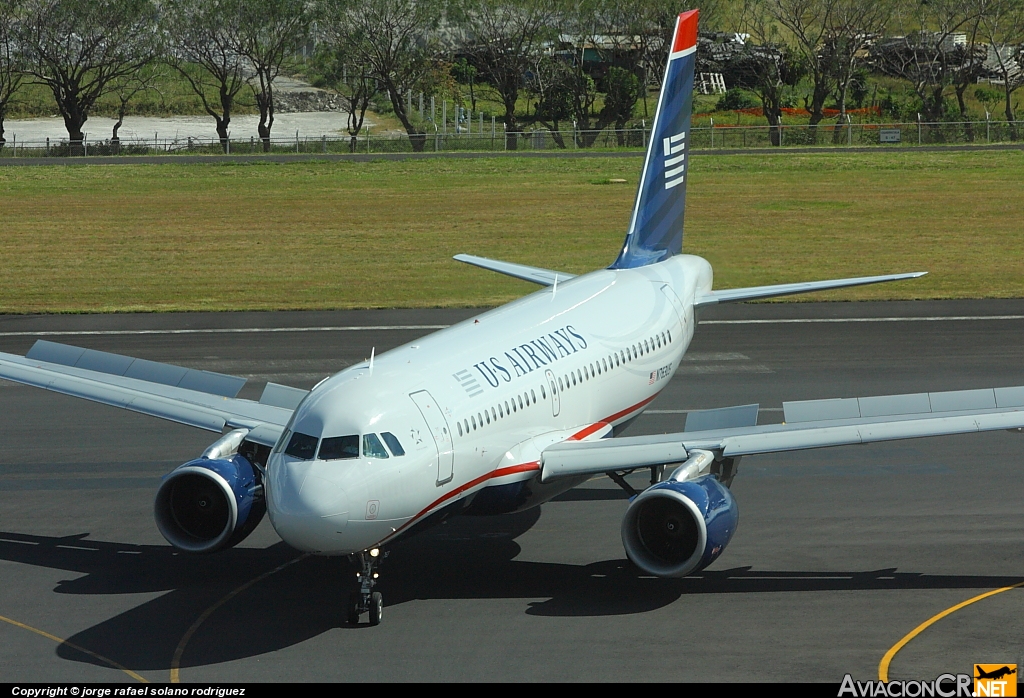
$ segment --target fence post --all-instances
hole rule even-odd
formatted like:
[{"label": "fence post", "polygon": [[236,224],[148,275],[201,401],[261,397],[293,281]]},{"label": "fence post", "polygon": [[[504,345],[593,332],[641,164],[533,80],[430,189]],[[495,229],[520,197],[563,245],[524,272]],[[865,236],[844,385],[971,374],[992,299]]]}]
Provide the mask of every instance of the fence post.
[{"label": "fence post", "polygon": [[642,136],[642,147],[646,150],[646,125],[645,120],[642,120],[642,126],[641,130]]},{"label": "fence post", "polygon": [[991,131],[990,133],[991,125],[990,118],[990,114],[986,109],[986,122],[987,142],[991,144]]},{"label": "fence post", "polygon": [[17,157],[17,146],[16,135],[15,133],[12,137],[13,149],[13,157]]},{"label": "fence post", "polygon": [[852,135],[852,121],[850,115],[846,114],[848,129],[848,146],[852,146],[853,142]]},{"label": "fence post", "polygon": [[365,128],[367,144],[367,152],[369,155],[370,151],[370,137],[369,128],[368,124]]},{"label": "fence post", "polygon": [[251,153],[255,153],[254,137],[250,135],[250,151]]},{"label": "fence post", "polygon": [[325,155],[327,152],[327,139],[325,134],[323,135],[322,136],[322,150]]},{"label": "fence post", "polygon": [[918,145],[922,145],[922,132],[921,115],[919,112],[917,115],[917,121],[918,141]]},{"label": "fence post", "polygon": [[88,157],[87,144],[87,134],[83,134],[83,142],[84,156]]},{"label": "fence post", "polygon": [[300,131],[296,130],[295,143],[296,150],[296,154],[299,154],[299,132]]},{"label": "fence post", "polygon": [[46,139],[46,155],[49,156],[50,144],[50,140],[48,136]]},{"label": "fence post", "polygon": [[442,100],[442,133],[447,134],[447,100]]},{"label": "fence post", "polygon": [[226,142],[226,154],[229,155],[231,154],[231,150],[230,131],[227,135]]},{"label": "fence post", "polygon": [[713,150],[714,146],[714,121],[712,116],[710,119],[710,146]]}]

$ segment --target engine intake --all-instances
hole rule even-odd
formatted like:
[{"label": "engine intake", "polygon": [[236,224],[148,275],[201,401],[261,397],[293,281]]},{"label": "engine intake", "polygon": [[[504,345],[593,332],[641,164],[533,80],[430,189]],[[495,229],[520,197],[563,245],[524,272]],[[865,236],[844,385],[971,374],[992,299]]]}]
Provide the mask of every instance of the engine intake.
[{"label": "engine intake", "polygon": [[166,476],[156,494],[155,515],[158,528],[167,541],[180,550],[196,553],[209,553],[232,547],[248,536],[260,522],[266,510],[262,487],[257,470],[243,455],[235,454],[226,458],[200,458],[183,464]]},{"label": "engine intake", "polygon": [[630,560],[647,573],[662,577],[682,577],[707,567],[718,557],[732,538],[738,523],[738,507],[729,490],[711,474],[687,482],[667,481],[652,486],[633,499],[622,522],[621,533],[624,548]]}]

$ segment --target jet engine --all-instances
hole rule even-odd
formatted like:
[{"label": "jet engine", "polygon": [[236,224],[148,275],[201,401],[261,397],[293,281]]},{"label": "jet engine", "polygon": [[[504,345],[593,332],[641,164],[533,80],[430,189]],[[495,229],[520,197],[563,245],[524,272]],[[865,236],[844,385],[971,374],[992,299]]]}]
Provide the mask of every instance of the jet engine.
[{"label": "jet engine", "polygon": [[728,489],[712,474],[685,481],[669,480],[654,485],[635,497],[627,510],[621,526],[622,541],[628,558],[645,572],[661,577],[682,577],[707,567],[718,557],[732,538],[738,524],[738,510],[735,500]]},{"label": "jet engine", "polygon": [[155,503],[155,517],[158,528],[167,541],[180,550],[196,553],[214,552],[234,546],[248,536],[260,522],[266,511],[261,474],[245,456],[236,453],[219,458],[203,457],[181,465],[166,476],[157,492]]}]

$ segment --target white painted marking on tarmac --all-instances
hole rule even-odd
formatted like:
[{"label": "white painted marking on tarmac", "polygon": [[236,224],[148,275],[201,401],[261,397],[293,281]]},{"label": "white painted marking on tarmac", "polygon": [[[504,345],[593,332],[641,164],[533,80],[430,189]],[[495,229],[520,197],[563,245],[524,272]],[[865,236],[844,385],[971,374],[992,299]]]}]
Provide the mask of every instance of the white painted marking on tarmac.
[{"label": "white painted marking on tarmac", "polygon": [[[22,331],[0,332],[0,337],[87,336],[152,335],[229,334],[292,333],[372,331],[410,331],[446,329],[452,325],[380,325],[376,326],[326,326],[304,327],[248,328],[200,328],[176,329],[108,330],[52,331]],[[1024,315],[998,315],[994,316],[947,316],[840,318],[766,319],[726,320],[703,320],[699,324],[708,325],[761,325],[784,324],[847,323],[969,321],[993,321],[1024,320]]]}]

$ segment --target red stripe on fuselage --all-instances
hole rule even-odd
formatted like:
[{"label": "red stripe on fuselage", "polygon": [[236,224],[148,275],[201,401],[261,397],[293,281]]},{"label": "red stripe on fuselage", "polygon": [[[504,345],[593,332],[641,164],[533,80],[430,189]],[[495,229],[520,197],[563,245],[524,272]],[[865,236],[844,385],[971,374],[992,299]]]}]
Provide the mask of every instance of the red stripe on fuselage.
[{"label": "red stripe on fuselage", "polygon": [[698,10],[680,13],[673,44],[672,53],[677,53],[686,49],[696,46],[697,41],[698,17]]},{"label": "red stripe on fuselage", "polygon": [[426,514],[452,498],[466,491],[487,480],[524,472],[541,470],[539,460],[526,463],[500,468],[468,482],[452,490],[436,500],[395,531],[392,537]]},{"label": "red stripe on fuselage", "polygon": [[[454,497],[488,480],[524,472],[540,471],[540,461],[533,461],[525,463],[498,469],[474,479],[452,490],[436,500],[396,530],[389,538],[393,537],[427,514]],[[658,396],[659,392],[631,406],[608,417],[604,420],[591,425],[571,436],[568,440],[580,440],[602,428],[617,419],[633,412],[648,404]]]}]

